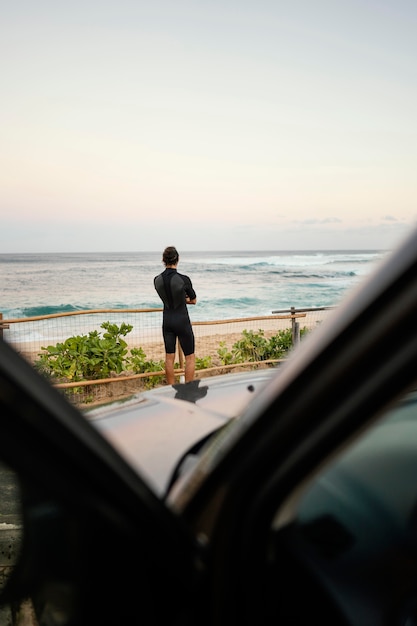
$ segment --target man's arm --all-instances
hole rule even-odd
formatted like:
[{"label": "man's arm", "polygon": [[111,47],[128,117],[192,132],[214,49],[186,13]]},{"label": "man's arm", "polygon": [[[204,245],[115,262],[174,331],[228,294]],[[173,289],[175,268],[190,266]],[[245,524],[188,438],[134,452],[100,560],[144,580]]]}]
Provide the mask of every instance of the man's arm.
[{"label": "man's arm", "polygon": [[183,278],[185,286],[185,300],[186,304],[193,304],[195,305],[197,301],[197,295],[192,285],[192,283],[189,277],[187,276],[183,276]]}]

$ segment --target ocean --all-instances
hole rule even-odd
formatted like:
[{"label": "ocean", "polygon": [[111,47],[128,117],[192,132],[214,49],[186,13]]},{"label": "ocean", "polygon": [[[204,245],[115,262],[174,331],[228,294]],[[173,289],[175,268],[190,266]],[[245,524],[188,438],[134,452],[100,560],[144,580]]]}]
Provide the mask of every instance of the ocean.
[{"label": "ocean", "polygon": [[[231,318],[270,315],[274,310],[285,310],[291,307],[304,308],[336,306],[348,291],[364,278],[388,252],[368,250],[316,251],[185,252],[181,255],[178,270],[190,276],[198,298],[197,306],[189,308],[192,321],[222,320]],[[89,309],[160,308],[161,304],[153,287],[153,277],[164,269],[161,259],[161,252],[115,252],[110,253],[0,254],[0,311],[4,318],[23,318],[41,315]]]}]

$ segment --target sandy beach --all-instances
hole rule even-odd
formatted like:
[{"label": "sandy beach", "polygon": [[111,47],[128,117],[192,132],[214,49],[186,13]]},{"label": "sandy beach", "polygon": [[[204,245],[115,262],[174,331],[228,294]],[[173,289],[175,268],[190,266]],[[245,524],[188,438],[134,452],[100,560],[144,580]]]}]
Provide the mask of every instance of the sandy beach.
[{"label": "sandy beach", "polygon": [[[287,316],[271,316],[267,318],[263,317],[221,321],[207,323],[203,322],[197,322],[193,324],[196,343],[196,358],[203,358],[210,356],[215,362],[221,363],[218,359],[218,350],[222,343],[230,350],[235,343],[242,339],[242,334],[244,330],[256,333],[263,332],[265,338],[269,339],[280,331],[291,328],[292,320]],[[157,341],[144,338],[140,344],[148,357],[157,360],[165,357],[161,334],[161,339]],[[328,310],[315,311],[314,318],[306,314],[298,316],[296,320],[300,328],[306,327],[311,331],[320,324],[329,312]]]}]

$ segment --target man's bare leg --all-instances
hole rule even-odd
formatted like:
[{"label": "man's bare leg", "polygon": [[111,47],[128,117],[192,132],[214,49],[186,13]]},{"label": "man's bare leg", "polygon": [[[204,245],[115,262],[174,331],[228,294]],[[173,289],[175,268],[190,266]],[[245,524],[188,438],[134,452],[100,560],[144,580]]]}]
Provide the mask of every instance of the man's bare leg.
[{"label": "man's bare leg", "polygon": [[194,353],[185,357],[185,383],[192,381],[194,379],[195,371],[195,355]]},{"label": "man's bare leg", "polygon": [[167,384],[171,385],[174,384],[175,380],[174,369],[175,353],[167,353],[165,356],[165,371]]}]

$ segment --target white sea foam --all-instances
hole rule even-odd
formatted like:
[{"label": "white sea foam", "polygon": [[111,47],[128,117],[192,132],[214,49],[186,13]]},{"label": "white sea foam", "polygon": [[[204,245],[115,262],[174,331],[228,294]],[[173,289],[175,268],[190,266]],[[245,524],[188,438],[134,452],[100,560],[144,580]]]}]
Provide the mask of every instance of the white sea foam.
[{"label": "white sea foam", "polygon": [[[180,255],[179,271],[190,276],[198,297],[197,306],[189,308],[192,321],[204,321],[270,314],[273,310],[289,308],[333,306],[338,304],[346,292],[373,269],[386,253],[377,251],[318,251],[300,252],[262,251],[216,252],[186,252]],[[52,254],[0,255],[0,311],[4,318],[24,318],[46,314],[93,309],[160,308],[161,304],[153,285],[154,276],[163,270],[160,253],[135,253],[92,254]],[[21,327],[21,336],[28,337],[44,334],[42,327],[28,329]],[[145,327],[160,323],[160,319],[144,317],[140,323]],[[48,322],[48,337],[50,340],[51,326]],[[61,336],[61,330],[56,329],[56,336]]]}]

